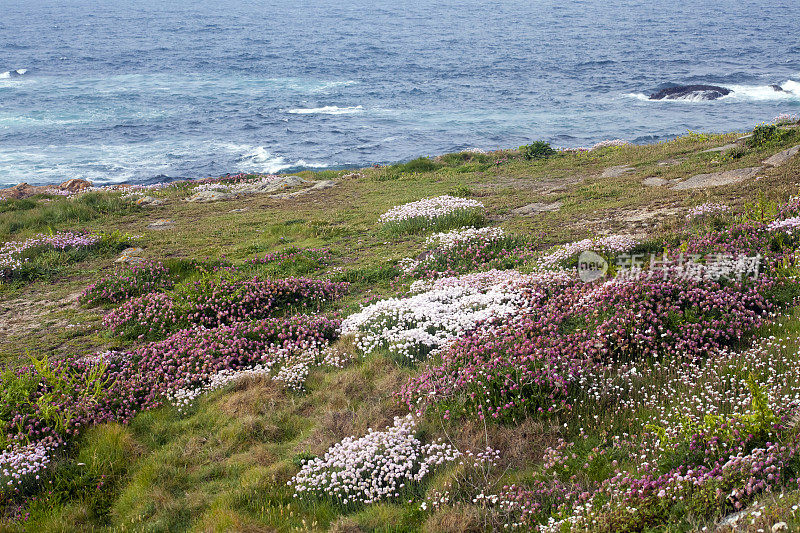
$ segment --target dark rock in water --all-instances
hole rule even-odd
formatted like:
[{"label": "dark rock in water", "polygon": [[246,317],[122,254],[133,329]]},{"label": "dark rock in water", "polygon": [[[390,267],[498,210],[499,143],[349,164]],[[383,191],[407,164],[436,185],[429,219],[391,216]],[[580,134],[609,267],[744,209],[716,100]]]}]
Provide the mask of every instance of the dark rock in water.
[{"label": "dark rock in water", "polygon": [[730,94],[731,90],[723,87],[710,85],[688,85],[686,86],[679,86],[663,89],[650,95],[649,99],[654,100],[714,100]]},{"label": "dark rock in water", "polygon": [[776,92],[789,92],[785,90],[780,86],[780,85],[770,85],[771,88]]}]

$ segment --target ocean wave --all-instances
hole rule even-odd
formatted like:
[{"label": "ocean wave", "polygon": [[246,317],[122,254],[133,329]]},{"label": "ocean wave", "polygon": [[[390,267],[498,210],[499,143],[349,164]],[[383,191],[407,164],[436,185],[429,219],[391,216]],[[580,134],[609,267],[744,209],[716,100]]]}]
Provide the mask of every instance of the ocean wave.
[{"label": "ocean wave", "polygon": [[[743,98],[753,100],[765,101],[770,100],[793,100],[800,99],[800,82],[788,80],[775,86],[767,85],[759,86],[731,85],[729,88],[734,92],[726,98]],[[781,90],[776,90],[775,87],[780,87]]]},{"label": "ocean wave", "polygon": [[237,170],[242,172],[275,173],[292,168],[325,168],[330,165],[318,162],[309,162],[303,159],[292,162],[281,156],[271,153],[267,148],[260,146],[226,144],[224,148],[229,151],[234,153],[236,157],[235,166]]},{"label": "ocean wave", "polygon": [[341,81],[321,82],[320,86],[315,88],[310,91],[312,92],[324,92],[335,88],[348,86],[357,84],[359,82],[352,80],[348,80],[346,81]]},{"label": "ocean wave", "polygon": [[643,93],[627,93],[623,94],[623,96],[628,98],[632,98],[643,101],[647,101],[649,100],[649,96]]},{"label": "ocean wave", "polygon": [[14,78],[19,77],[25,75],[29,70],[23,68],[21,69],[14,69],[0,73],[0,80],[5,80]]},{"label": "ocean wave", "polygon": [[363,111],[363,106],[359,105],[360,106],[347,107],[327,106],[316,108],[297,108],[286,111],[291,114],[324,114],[331,115],[354,114],[359,113]]}]

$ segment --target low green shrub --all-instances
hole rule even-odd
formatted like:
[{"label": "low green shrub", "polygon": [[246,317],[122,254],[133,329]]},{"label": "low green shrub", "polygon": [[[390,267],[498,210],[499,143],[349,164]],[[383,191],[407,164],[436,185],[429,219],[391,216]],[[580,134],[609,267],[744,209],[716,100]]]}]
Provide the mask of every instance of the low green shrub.
[{"label": "low green shrub", "polygon": [[780,129],[776,124],[762,124],[753,129],[752,136],[748,140],[748,146],[755,148],[762,148],[774,145],[780,142],[790,134],[789,131]]},{"label": "low green shrub", "polygon": [[442,167],[442,164],[436,162],[426,157],[420,157],[405,163],[392,165],[388,168],[399,173],[418,173],[435,171]]},{"label": "low green shrub", "polygon": [[527,160],[532,160],[545,159],[555,154],[556,152],[547,141],[536,141],[528,145],[521,146],[519,150],[522,157]]}]

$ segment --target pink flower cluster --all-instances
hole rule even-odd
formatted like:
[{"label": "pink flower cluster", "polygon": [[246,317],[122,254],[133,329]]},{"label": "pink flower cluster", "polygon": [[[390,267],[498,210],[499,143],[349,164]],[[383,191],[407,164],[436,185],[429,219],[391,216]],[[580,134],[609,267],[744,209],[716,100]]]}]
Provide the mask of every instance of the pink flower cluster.
[{"label": "pink flower cluster", "polygon": [[789,233],[793,233],[800,229],[800,217],[792,217],[781,220],[777,220],[773,222],[768,225],[768,230],[773,231],[781,231]]},{"label": "pink flower cluster", "polygon": [[528,414],[551,414],[559,410],[571,409],[580,385],[588,373],[595,372],[598,365],[655,358],[674,353],[708,354],[739,339],[762,323],[771,304],[759,293],[771,285],[767,280],[756,286],[667,277],[663,279],[634,279],[597,286],[573,281],[561,285],[532,285],[518,295],[525,300],[514,316],[500,322],[490,322],[460,336],[442,356],[442,362],[426,369],[401,391],[400,396],[412,411],[424,411],[433,406],[444,404],[482,419],[487,416],[504,420],[515,420]]},{"label": "pink flower cluster", "polygon": [[123,334],[129,337],[157,338],[175,330],[192,326],[212,327],[239,321],[263,318],[271,315],[278,310],[304,309],[314,307],[319,309],[325,302],[336,299],[346,293],[349,284],[306,278],[290,278],[275,280],[262,280],[257,277],[246,280],[218,277],[198,281],[173,293],[153,293],[131,300],[106,314],[102,323],[116,334]]},{"label": "pink flower cluster", "polygon": [[4,491],[3,487],[14,489],[19,487],[27,479],[32,476],[39,480],[38,473],[47,468],[51,461],[52,454],[60,444],[58,439],[49,438],[41,441],[27,444],[16,443],[10,445],[0,453],[0,494]]},{"label": "pink flower cluster", "polygon": [[519,238],[505,235],[502,228],[487,227],[479,229],[471,228],[435,234],[426,240],[426,244],[434,247],[415,258],[404,258],[398,264],[405,274],[420,278],[434,278],[444,276],[452,276],[482,270],[500,270],[512,268],[524,263],[534,255],[534,247]]},{"label": "pink flower cluster", "polygon": [[638,243],[633,237],[621,235],[613,235],[603,237],[589,238],[579,241],[555,247],[551,252],[538,258],[538,265],[545,268],[552,268],[584,251],[592,251],[600,253],[619,253],[631,250]]},{"label": "pink flower cluster", "polygon": [[84,304],[92,306],[104,303],[119,303],[139,295],[161,291],[168,290],[174,286],[174,282],[170,273],[160,262],[142,262],[128,267],[105,277],[90,285],[80,294],[79,301]]},{"label": "pink flower cluster", "polygon": [[146,344],[127,352],[106,353],[99,357],[73,357],[50,363],[50,370],[43,374],[35,366],[17,369],[16,375],[30,383],[27,400],[5,406],[8,411],[0,421],[7,432],[6,440],[15,444],[0,456],[0,473],[16,480],[22,480],[45,467],[51,450],[68,438],[77,435],[85,428],[108,421],[128,422],[139,411],[156,407],[175,396],[176,391],[201,387],[221,373],[263,366],[272,367],[289,353],[318,352],[338,335],[339,321],[321,317],[297,315],[287,318],[272,318],[220,326],[208,329],[182,330],[161,341]]}]

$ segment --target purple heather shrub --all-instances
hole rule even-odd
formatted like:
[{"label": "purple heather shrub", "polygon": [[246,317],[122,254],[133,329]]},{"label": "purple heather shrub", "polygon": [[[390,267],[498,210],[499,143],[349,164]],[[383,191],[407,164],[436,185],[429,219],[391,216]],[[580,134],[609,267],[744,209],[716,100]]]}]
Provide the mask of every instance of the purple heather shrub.
[{"label": "purple heather shrub", "polygon": [[119,303],[144,294],[159,292],[171,289],[175,284],[169,271],[159,262],[143,262],[132,265],[105,277],[87,287],[79,297],[79,301],[85,305],[94,306],[104,303]]}]

